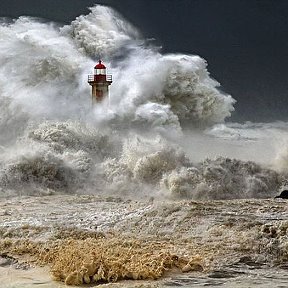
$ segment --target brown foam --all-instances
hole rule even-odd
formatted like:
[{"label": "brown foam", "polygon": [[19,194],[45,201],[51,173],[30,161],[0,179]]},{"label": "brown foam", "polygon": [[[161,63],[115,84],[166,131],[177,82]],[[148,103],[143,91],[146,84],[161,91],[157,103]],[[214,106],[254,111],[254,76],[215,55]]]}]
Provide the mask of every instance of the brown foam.
[{"label": "brown foam", "polygon": [[54,280],[64,282],[68,285],[78,285],[92,283],[115,282],[120,280],[129,279],[135,280],[144,279],[157,279],[163,276],[167,271],[176,270],[184,272],[193,271],[203,271],[203,267],[200,258],[190,259],[186,257],[179,257],[168,250],[173,250],[173,245],[168,242],[152,242],[141,240],[127,240],[119,238],[98,238],[76,239],[70,238],[68,239],[62,239],[45,243],[38,243],[27,240],[4,240],[0,242],[0,246],[1,250],[14,255],[29,255],[29,262],[35,262],[41,266],[49,264],[51,268],[51,273]]}]

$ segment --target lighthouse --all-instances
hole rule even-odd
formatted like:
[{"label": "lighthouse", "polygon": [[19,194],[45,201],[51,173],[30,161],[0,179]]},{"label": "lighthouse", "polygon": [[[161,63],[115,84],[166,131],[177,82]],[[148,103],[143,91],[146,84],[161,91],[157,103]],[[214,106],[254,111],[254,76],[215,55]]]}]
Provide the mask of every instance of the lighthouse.
[{"label": "lighthouse", "polygon": [[109,86],[111,85],[112,81],[112,75],[107,75],[106,72],[106,68],[104,64],[103,64],[101,60],[100,59],[98,63],[94,68],[94,74],[92,75],[88,75],[88,82],[92,87],[92,101],[93,105],[100,102],[107,97],[108,97],[109,93]]}]

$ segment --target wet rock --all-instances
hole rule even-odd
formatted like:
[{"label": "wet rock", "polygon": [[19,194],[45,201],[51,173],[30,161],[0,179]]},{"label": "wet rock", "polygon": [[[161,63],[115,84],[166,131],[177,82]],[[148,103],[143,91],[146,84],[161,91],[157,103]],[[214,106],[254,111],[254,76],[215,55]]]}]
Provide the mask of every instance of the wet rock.
[{"label": "wet rock", "polygon": [[7,254],[3,253],[4,254],[0,254],[0,267],[3,267],[12,265],[18,262],[17,261],[17,260],[12,257],[8,256]]},{"label": "wet rock", "polygon": [[12,258],[8,257],[4,257],[0,256],[0,267],[6,267],[14,264],[15,262],[15,260],[11,257]]},{"label": "wet rock", "polygon": [[28,270],[30,267],[31,266],[27,263],[19,263],[18,260],[13,257],[6,255],[8,254],[2,253],[4,254],[0,254],[0,267],[4,267],[13,266],[13,268],[18,269],[24,270]]},{"label": "wet rock", "polygon": [[277,196],[274,198],[288,199],[288,190],[284,190],[280,193],[281,194]]}]

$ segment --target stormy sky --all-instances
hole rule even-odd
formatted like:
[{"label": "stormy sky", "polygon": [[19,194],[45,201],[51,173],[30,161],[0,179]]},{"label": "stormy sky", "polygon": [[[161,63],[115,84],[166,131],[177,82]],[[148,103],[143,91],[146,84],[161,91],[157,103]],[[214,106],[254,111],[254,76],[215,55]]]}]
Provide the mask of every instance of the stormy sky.
[{"label": "stormy sky", "polygon": [[141,30],[146,38],[155,38],[157,45],[163,46],[162,51],[166,53],[177,52],[200,55],[208,61],[208,67],[212,77],[218,80],[222,85],[221,89],[230,94],[238,101],[232,120],[237,121],[256,121],[267,122],[273,120],[288,120],[288,0],[282,0],[97,0],[0,0],[0,16],[16,18],[22,15],[27,15],[39,17],[59,22],[68,23],[79,15],[88,13],[87,7],[98,3],[113,7],[137,27]]}]

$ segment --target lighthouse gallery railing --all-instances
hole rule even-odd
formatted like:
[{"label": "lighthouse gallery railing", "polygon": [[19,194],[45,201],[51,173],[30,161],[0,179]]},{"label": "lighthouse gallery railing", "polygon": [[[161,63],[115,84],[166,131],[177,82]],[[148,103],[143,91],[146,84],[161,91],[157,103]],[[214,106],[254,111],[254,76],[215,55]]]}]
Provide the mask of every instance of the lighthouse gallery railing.
[{"label": "lighthouse gallery railing", "polygon": [[[88,75],[88,82],[92,82],[96,81],[96,76],[98,75]],[[106,81],[108,82],[112,82],[112,75],[106,75]]]}]

